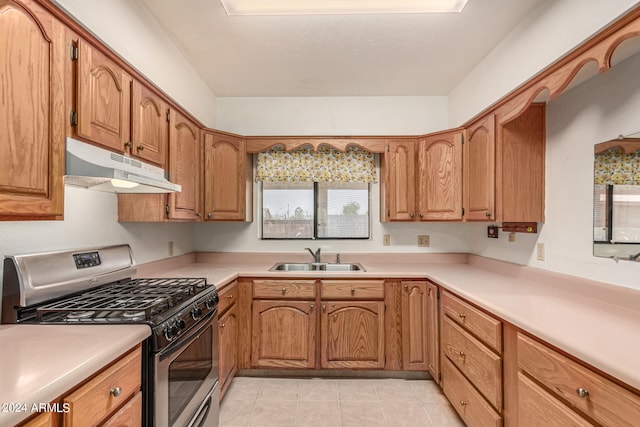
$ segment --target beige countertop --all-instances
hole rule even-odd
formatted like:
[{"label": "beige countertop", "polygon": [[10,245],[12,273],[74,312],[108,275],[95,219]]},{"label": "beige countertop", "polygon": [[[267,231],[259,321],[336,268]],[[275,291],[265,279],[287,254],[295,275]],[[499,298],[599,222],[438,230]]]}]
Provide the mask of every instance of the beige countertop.
[{"label": "beige countertop", "polygon": [[[0,352],[0,409],[0,425],[5,426],[16,424],[32,415],[31,410],[33,404],[48,403],[60,397],[149,336],[151,331],[147,325],[0,325],[0,341],[2,345]],[[26,405],[26,412],[21,409]]]},{"label": "beige countertop", "polygon": [[488,310],[501,318],[640,390],[640,373],[637,356],[640,352],[640,292],[626,288],[578,280],[577,285],[573,277],[552,273],[543,273],[539,270],[496,261],[478,261],[479,257],[473,257],[468,263],[455,259],[445,262],[424,263],[412,262],[404,263],[394,259],[385,262],[378,257],[373,257],[368,261],[363,257],[357,260],[365,267],[366,272],[337,273],[317,272],[268,272],[274,260],[252,256],[217,256],[213,254],[203,254],[193,263],[165,270],[155,269],[154,274],[190,277],[203,277],[220,288],[238,277],[301,277],[362,278],[366,277],[387,278],[426,278]]}]

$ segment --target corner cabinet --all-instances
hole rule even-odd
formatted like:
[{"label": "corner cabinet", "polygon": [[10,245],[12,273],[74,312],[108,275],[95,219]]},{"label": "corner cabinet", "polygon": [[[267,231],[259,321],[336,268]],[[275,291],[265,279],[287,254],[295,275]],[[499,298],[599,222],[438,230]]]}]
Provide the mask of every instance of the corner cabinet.
[{"label": "corner cabinet", "polygon": [[204,221],[224,220],[229,221],[251,221],[252,207],[252,166],[251,157],[247,155],[245,140],[237,136],[216,132],[205,131],[203,152],[204,174]]},{"label": "corner cabinet", "polygon": [[64,106],[65,98],[64,78],[66,65],[69,60],[65,26],[34,1],[26,0],[21,2],[0,1],[0,74],[0,92],[2,96],[0,103],[0,204],[0,220],[48,219],[61,219],[63,212],[64,139],[66,123],[68,119]]}]

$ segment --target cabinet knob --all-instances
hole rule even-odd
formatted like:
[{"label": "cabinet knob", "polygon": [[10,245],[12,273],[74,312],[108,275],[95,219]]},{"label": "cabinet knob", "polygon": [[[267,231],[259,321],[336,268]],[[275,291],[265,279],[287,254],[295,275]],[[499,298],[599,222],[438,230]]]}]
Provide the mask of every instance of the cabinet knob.
[{"label": "cabinet knob", "polygon": [[353,288],[352,287],[350,291],[353,296],[355,293],[355,289]]},{"label": "cabinet knob", "polygon": [[142,151],[144,150],[144,146],[142,145],[140,145],[136,147],[137,152],[138,151]]},{"label": "cabinet knob", "polygon": [[310,304],[310,309],[314,309],[315,305],[316,304]]},{"label": "cabinet knob", "polygon": [[412,218],[412,220],[415,216],[416,215],[412,213],[411,215],[410,213],[410,218]]},{"label": "cabinet knob", "polygon": [[322,310],[325,311],[326,311],[326,304],[323,304],[322,306]]},{"label": "cabinet knob", "polygon": [[207,216],[207,218],[210,218],[208,219],[212,218],[212,213],[208,213]]},{"label": "cabinet knob", "polygon": [[419,214],[419,218],[422,219],[424,218],[424,215],[423,214]]},{"label": "cabinet knob", "polygon": [[404,284],[404,288],[407,289],[408,289],[408,284]]},{"label": "cabinet knob", "polygon": [[466,353],[462,351],[461,351],[458,353],[460,357],[464,359],[466,357]]},{"label": "cabinet knob", "polygon": [[122,394],[122,388],[118,386],[111,389],[110,388],[109,394],[112,396],[117,398],[118,397]]},{"label": "cabinet knob", "polygon": [[460,400],[460,404],[461,406],[465,406],[469,403],[468,402],[464,400]]},{"label": "cabinet knob", "polygon": [[491,216],[491,212],[487,211],[485,214],[486,217],[490,217]]},{"label": "cabinet knob", "polygon": [[281,291],[283,295],[286,293],[286,288],[283,287]]},{"label": "cabinet knob", "polygon": [[221,329],[225,327],[225,326],[224,322],[223,324],[220,324],[219,326]]},{"label": "cabinet knob", "polygon": [[124,146],[127,148],[131,148],[133,144],[131,143],[133,142],[129,141],[125,143],[124,142]]},{"label": "cabinet knob", "polygon": [[459,317],[464,320],[466,317],[466,313],[459,313]]},{"label": "cabinet knob", "polygon": [[197,211],[196,215],[198,218],[202,217],[202,213],[198,212]]},{"label": "cabinet knob", "polygon": [[585,398],[589,397],[589,392],[587,389],[581,388],[577,388],[576,390],[576,394],[581,398]]},{"label": "cabinet knob", "polygon": [[233,297],[233,295],[231,295],[227,296],[228,299],[232,299]]}]

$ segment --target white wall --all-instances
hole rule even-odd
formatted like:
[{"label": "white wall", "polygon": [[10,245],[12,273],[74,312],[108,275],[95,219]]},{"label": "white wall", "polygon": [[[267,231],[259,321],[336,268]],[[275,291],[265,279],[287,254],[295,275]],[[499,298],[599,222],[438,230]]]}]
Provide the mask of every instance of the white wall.
[{"label": "white wall", "polygon": [[207,126],[216,127],[216,95],[195,71],[166,34],[148,10],[136,1],[130,0],[56,0],[54,1],[79,21],[108,46],[159,87],[179,104]]},{"label": "white wall", "polygon": [[0,260],[6,255],[65,249],[73,249],[106,245],[129,243],[132,248],[136,262],[142,263],[168,257],[168,241],[174,241],[174,256],[193,252],[192,224],[153,224],[117,223],[117,198],[115,194],[70,187],[65,187],[65,221],[42,221],[0,222]]},{"label": "white wall", "polygon": [[262,97],[218,97],[218,129],[245,135],[391,135],[417,135],[447,129],[447,97],[428,97],[424,96],[371,97],[280,97],[276,98]]},{"label": "white wall", "polygon": [[[593,216],[592,211],[593,187],[593,156],[594,144],[615,138],[620,134],[626,135],[640,131],[640,58],[639,54],[558,97],[547,104],[546,187],[546,219],[539,236],[518,234],[516,243],[508,243],[506,233],[498,240],[486,239],[486,225],[472,225],[470,231],[470,244],[472,253],[528,265],[554,271],[640,289],[640,263],[625,261],[616,262],[610,259],[597,258],[592,255]],[[545,261],[537,261],[535,249],[537,241],[545,244]]]},{"label": "white wall", "polygon": [[629,0],[546,0],[537,6],[449,95],[449,127],[459,126],[508,93],[606,26],[629,9],[640,2]]}]

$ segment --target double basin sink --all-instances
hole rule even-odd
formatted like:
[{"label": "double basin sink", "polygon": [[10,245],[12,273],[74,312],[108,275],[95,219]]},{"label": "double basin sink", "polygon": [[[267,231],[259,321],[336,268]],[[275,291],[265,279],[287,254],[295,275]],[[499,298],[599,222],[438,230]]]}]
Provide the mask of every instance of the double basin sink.
[{"label": "double basin sink", "polygon": [[366,271],[362,265],[358,263],[289,263],[284,262],[280,263],[276,263],[269,271],[316,271],[339,272],[351,272]]}]

